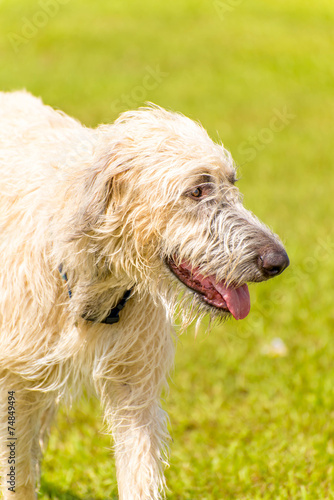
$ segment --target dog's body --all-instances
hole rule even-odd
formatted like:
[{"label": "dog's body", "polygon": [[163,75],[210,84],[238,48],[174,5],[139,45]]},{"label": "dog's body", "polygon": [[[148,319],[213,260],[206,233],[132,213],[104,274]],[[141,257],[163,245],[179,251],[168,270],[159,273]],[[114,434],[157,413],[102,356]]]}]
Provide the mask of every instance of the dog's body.
[{"label": "dog's body", "polygon": [[[34,500],[41,449],[59,399],[78,394],[83,386],[94,389],[102,400],[106,420],[114,438],[119,493],[122,500],[160,499],[164,489],[163,465],[166,461],[166,417],[159,405],[159,398],[173,361],[172,317],[179,294],[183,292],[184,323],[207,312],[217,319],[231,314],[239,320],[249,312],[247,281],[261,281],[280,273],[288,264],[287,256],[277,237],[242,207],[236,187],[232,158],[224,148],[213,143],[201,127],[185,117],[153,107],[124,114],[112,125],[90,130],[63,114],[43,105],[41,101],[24,92],[0,95],[0,354],[0,437],[3,490],[5,499]],[[118,323],[106,324],[105,319],[130,289],[131,294],[119,316]]]}]

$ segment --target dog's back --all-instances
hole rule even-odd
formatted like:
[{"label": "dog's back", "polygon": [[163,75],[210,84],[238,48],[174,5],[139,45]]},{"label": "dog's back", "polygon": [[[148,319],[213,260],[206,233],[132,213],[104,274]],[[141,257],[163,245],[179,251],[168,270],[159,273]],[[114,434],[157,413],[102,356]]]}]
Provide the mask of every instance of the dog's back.
[{"label": "dog's back", "polygon": [[[43,104],[41,100],[24,91],[10,93],[0,92],[0,229],[0,247],[3,234],[3,228],[8,227],[15,218],[15,207],[20,205],[20,216],[22,220],[22,210],[26,202],[26,212],[32,211],[49,200],[56,198],[62,178],[73,164],[72,155],[77,160],[81,153],[86,158],[91,154],[94,131],[84,127],[77,121],[63,113]],[[15,226],[17,231],[18,227],[16,219]]]},{"label": "dog's back", "polygon": [[0,115],[1,145],[6,138],[13,138],[25,132],[39,128],[40,132],[49,128],[66,128],[81,127],[80,123],[60,111],[57,111],[48,106],[44,105],[40,99],[33,96],[29,93],[25,91],[17,91],[15,92],[0,92]]},{"label": "dog's back", "polygon": [[28,183],[27,188],[31,187],[37,181],[42,184],[44,170],[49,184],[52,179],[52,169],[62,168],[68,158],[68,152],[73,150],[76,143],[83,143],[94,132],[84,127],[77,121],[63,113],[43,104],[41,100],[24,91],[18,91],[11,93],[0,92],[0,191],[2,195],[7,178],[9,177],[12,191],[15,190],[17,184],[13,183],[13,174],[10,170],[14,168],[19,181]]}]

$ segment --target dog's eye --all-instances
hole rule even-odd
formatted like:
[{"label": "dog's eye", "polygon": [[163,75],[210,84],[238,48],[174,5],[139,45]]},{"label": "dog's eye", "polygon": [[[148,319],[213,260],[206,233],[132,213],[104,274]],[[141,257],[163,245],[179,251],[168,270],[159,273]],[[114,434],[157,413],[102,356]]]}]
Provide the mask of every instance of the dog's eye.
[{"label": "dog's eye", "polygon": [[191,193],[189,193],[191,197],[196,198],[200,198],[203,194],[202,188],[201,187],[197,187],[193,189],[191,189],[193,190],[189,192]]},{"label": "dog's eye", "polygon": [[201,200],[206,197],[212,195],[213,189],[213,185],[208,183],[204,183],[191,188],[185,193],[185,196],[192,198],[194,200]]}]

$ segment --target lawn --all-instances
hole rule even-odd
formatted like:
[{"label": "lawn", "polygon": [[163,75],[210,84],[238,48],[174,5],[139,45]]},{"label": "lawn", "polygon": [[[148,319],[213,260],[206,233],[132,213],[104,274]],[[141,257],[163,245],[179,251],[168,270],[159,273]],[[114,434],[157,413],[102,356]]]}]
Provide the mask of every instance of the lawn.
[{"label": "lawn", "polygon": [[[334,315],[333,311],[334,241],[330,196],[334,195],[333,169],[334,65],[334,5],[332,0],[274,0],[270,2],[263,0],[183,0],[164,2],[149,0],[94,0],[0,0],[0,86],[2,90],[25,88],[91,126],[114,120],[120,112],[149,100],[200,120],[214,138],[221,138],[239,165],[240,185],[245,204],[283,238],[291,261],[290,267],[280,278],[251,287],[252,310],[248,318],[238,323],[233,320],[207,334],[204,326],[196,338],[191,328],[179,340],[170,393],[164,402],[171,419],[171,465],[167,472],[169,489],[168,500],[245,500],[270,499],[317,500],[334,499]],[[96,401],[82,400],[69,411],[61,409],[43,461],[40,500],[102,500],[118,498],[109,436],[102,433],[101,415]],[[287,349],[281,357],[271,347],[275,338],[280,338]]]}]

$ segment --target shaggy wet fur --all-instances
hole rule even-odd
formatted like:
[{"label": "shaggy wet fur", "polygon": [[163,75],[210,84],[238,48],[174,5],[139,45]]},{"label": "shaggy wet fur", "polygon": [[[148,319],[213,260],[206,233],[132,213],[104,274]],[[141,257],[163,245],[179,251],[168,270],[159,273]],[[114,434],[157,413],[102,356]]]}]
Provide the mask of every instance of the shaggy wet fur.
[{"label": "shaggy wet fur", "polygon": [[[185,265],[194,269],[201,288],[205,276],[213,276],[228,287],[239,287],[250,281],[261,281],[281,272],[287,263],[282,245],[276,236],[243,207],[235,182],[235,171],[231,155],[220,145],[214,144],[200,125],[183,116],[154,106],[122,114],[115,124],[89,129],[62,113],[43,105],[41,101],[24,92],[0,93],[0,426],[1,467],[4,499],[35,500],[41,454],[58,402],[78,396],[83,386],[100,396],[109,430],[114,440],[120,500],[150,500],[163,498],[165,486],[163,473],[168,437],[165,415],[158,402],[174,357],[173,313],[179,307],[184,325],[208,313],[219,320],[230,315],[226,308],[215,307],[205,295],[178,279],[173,271]],[[131,296],[120,314],[120,321],[112,326],[100,323],[130,288]],[[8,391],[14,391],[15,423],[15,442],[10,438],[8,423]],[[14,470],[9,463],[9,441],[15,449]],[[286,263],[275,266],[271,255],[280,255]],[[14,472],[15,492],[10,490],[9,474]]]}]

